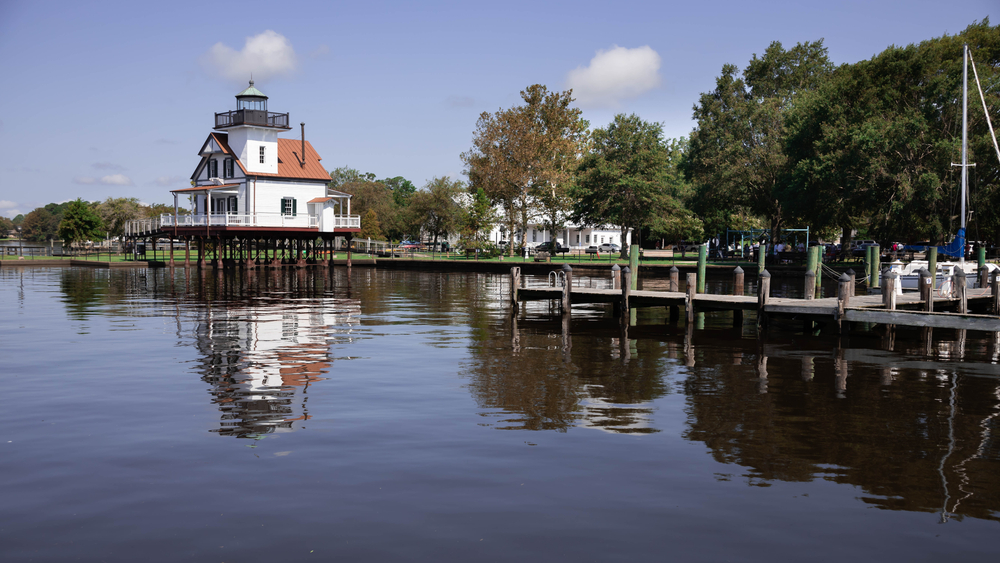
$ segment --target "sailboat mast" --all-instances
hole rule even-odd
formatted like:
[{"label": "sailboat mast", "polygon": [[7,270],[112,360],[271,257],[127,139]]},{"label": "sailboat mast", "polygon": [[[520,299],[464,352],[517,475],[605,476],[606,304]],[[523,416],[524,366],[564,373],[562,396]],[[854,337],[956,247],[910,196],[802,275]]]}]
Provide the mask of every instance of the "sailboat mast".
[{"label": "sailboat mast", "polygon": [[966,208],[967,186],[967,169],[968,165],[967,160],[967,75],[968,47],[966,43],[963,50],[963,103],[962,126],[962,140],[961,155],[962,159],[961,172],[961,227],[964,231],[966,227]]}]

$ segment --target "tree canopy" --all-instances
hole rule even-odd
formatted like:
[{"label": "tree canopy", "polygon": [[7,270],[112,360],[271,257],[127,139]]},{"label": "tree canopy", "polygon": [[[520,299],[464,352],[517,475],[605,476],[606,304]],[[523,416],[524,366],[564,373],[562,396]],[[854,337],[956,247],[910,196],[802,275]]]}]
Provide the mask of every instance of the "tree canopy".
[{"label": "tree canopy", "polygon": [[88,240],[102,239],[105,233],[103,222],[90,205],[78,198],[68,203],[63,212],[62,218],[58,226],[58,235],[65,244]]}]

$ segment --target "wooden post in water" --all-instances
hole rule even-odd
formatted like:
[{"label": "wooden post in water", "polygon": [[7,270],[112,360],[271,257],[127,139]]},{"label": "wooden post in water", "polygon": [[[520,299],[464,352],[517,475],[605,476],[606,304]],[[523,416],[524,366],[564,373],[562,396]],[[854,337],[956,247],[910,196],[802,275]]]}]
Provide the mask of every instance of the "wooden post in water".
[{"label": "wooden post in water", "polygon": [[676,266],[672,266],[669,272],[669,282],[668,291],[675,292],[679,292],[679,271]]},{"label": "wooden post in water", "polygon": [[850,268],[844,273],[849,276],[851,285],[850,288],[850,296],[854,296],[855,294],[856,276],[856,272]]},{"label": "wooden post in water", "polygon": [[561,268],[564,275],[564,285],[562,299],[562,311],[563,315],[568,316],[571,314],[571,302],[572,280],[572,268],[568,263],[564,263]]},{"label": "wooden post in water", "polygon": [[989,271],[988,267],[984,264],[979,266],[978,273],[978,288],[985,288],[989,287],[990,280]]},{"label": "wooden post in water", "polygon": [[686,318],[688,324],[691,325],[695,319],[695,313],[693,303],[697,288],[698,278],[696,273],[688,273],[686,276],[686,294],[685,298]]},{"label": "wooden post in water", "polygon": [[769,298],[771,275],[765,268],[759,275],[758,286],[758,309],[757,313],[758,317],[758,327],[766,327],[767,322],[765,308]]},{"label": "wooden post in water", "polygon": [[865,267],[865,280],[866,288],[870,288],[872,282],[871,271],[872,273],[871,264],[871,246],[865,248],[865,259],[864,263]]},{"label": "wooden post in water", "polygon": [[757,258],[758,264],[758,275],[762,274],[765,270],[765,263],[767,251],[767,244],[762,241],[758,248],[758,254]]},{"label": "wooden post in water", "polygon": [[845,310],[849,305],[850,299],[853,293],[853,280],[847,273],[843,273],[838,281],[838,305],[837,322],[842,334],[849,331],[849,324],[843,320]]},{"label": "wooden post in water", "polygon": [[879,288],[881,284],[880,277],[881,277],[880,264],[880,246],[876,244],[870,248],[872,249],[872,274],[873,278],[872,283],[872,287]]},{"label": "wooden post in water", "polygon": [[631,271],[629,267],[626,267],[621,270],[621,289],[622,295],[620,303],[620,317],[623,323],[628,324],[630,316],[629,300],[631,288]]},{"label": "wooden post in water", "polygon": [[[815,273],[817,265],[817,253],[814,251],[819,248],[817,247],[808,247],[806,255],[807,260],[806,263],[806,272],[813,272],[814,274],[812,280],[815,286]],[[809,297],[809,291],[807,288],[806,293],[806,299],[810,299],[814,297]],[[813,295],[816,293],[813,290]]]},{"label": "wooden post in water", "polygon": [[822,278],[823,256],[823,247],[818,245],[813,247],[816,255],[816,280],[815,295],[818,297],[822,295]]},{"label": "wooden post in water", "polygon": [[977,268],[980,270],[985,267],[986,259],[986,247],[980,246],[977,250]]},{"label": "wooden post in water", "polygon": [[698,247],[697,280],[697,293],[705,293],[707,257],[707,251],[708,249],[707,244],[703,244]]},{"label": "wooden post in water", "polygon": [[968,314],[968,307],[966,291],[967,287],[967,274],[962,268],[956,268],[952,281],[958,301],[958,313],[963,314]]},{"label": "wooden post in water", "polygon": [[804,281],[804,299],[811,300],[815,298],[816,283],[815,282],[816,274],[814,269],[810,269],[805,272]]},{"label": "wooden post in water", "polygon": [[633,243],[630,247],[629,266],[631,274],[630,279],[630,290],[637,290],[639,267],[639,256],[640,252],[639,245]]},{"label": "wooden post in water", "polygon": [[511,275],[510,302],[515,310],[515,312],[519,305],[518,292],[521,282],[521,274],[520,267],[511,267]]},{"label": "wooden post in water", "polygon": [[616,290],[621,289],[621,268],[618,264],[614,264],[611,269],[612,289]]},{"label": "wooden post in water", "polygon": [[[733,296],[744,296],[744,270],[738,266],[733,271]],[[743,309],[737,308],[733,310],[733,326],[736,328],[742,327],[743,321]]]},{"label": "wooden post in water", "polygon": [[918,280],[921,300],[924,300],[924,311],[929,312],[933,312],[934,284],[934,280],[935,276],[927,269],[925,268],[920,270],[920,275]]},{"label": "wooden post in water", "polygon": [[931,277],[931,294],[936,289],[937,265],[938,248],[935,246],[928,248],[927,253],[928,265],[927,269],[929,270]]},{"label": "wooden post in water", "polygon": [[994,273],[990,284],[992,309],[993,314],[1000,316],[1000,269]]},{"label": "wooden post in water", "polygon": [[896,287],[900,282],[898,273],[890,272],[886,277],[882,295],[883,299],[883,307],[888,310],[895,310],[897,301]]}]

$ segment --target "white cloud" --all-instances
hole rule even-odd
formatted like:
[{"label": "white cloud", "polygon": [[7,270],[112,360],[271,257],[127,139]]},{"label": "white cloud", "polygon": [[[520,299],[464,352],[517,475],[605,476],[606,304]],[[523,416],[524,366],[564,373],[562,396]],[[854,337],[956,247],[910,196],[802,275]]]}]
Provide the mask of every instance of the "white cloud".
[{"label": "white cloud", "polygon": [[15,202],[7,200],[0,200],[0,210],[6,210],[16,208],[18,204]]},{"label": "white cloud", "polygon": [[581,106],[590,107],[616,107],[622,100],[636,97],[660,85],[659,69],[661,62],[660,56],[649,45],[631,49],[615,45],[607,50],[598,50],[588,67],[578,67],[567,74],[567,86],[573,89],[573,95]]},{"label": "white cloud", "polygon": [[84,176],[78,176],[74,178],[74,182],[78,184],[89,185],[97,183],[97,179],[92,177]]},{"label": "white cloud", "polygon": [[298,58],[289,40],[285,37],[271,30],[267,30],[262,33],[248,38],[242,50],[238,51],[220,42],[212,46],[201,58],[202,65],[212,76],[221,76],[226,79],[237,82],[246,82],[252,74],[255,80],[266,80],[273,77],[289,74],[297,68]]},{"label": "white cloud", "polygon": [[129,177],[122,174],[115,174],[113,175],[103,176],[100,180],[100,184],[111,185],[119,185],[128,186],[133,185],[133,181]]}]

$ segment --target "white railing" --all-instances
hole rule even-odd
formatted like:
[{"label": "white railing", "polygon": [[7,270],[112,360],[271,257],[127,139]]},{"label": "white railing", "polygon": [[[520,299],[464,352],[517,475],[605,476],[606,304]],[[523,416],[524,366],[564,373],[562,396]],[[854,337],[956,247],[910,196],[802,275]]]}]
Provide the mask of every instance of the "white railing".
[{"label": "white railing", "polygon": [[125,236],[140,236],[159,231],[161,222],[161,219],[157,218],[152,218],[148,219],[132,220],[126,222],[124,232]]},{"label": "white railing", "polygon": [[351,216],[334,216],[334,228],[360,228],[360,216],[353,215]]},{"label": "white railing", "polygon": [[318,223],[317,217],[305,214],[287,215],[276,213],[259,213],[255,214],[245,214],[179,215],[175,218],[172,214],[164,214],[161,218],[161,226],[166,227],[240,226],[257,227],[270,227],[315,228]]}]

